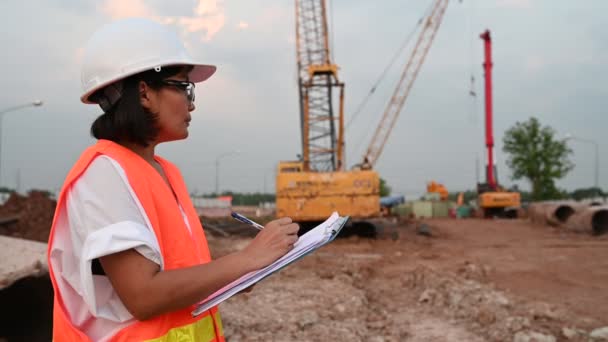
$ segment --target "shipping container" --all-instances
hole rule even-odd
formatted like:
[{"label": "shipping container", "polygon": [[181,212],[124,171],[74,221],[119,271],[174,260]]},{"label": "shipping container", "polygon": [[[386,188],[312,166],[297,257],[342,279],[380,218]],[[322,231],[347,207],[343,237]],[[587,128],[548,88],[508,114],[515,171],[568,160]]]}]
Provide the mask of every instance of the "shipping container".
[{"label": "shipping container", "polygon": [[449,211],[449,204],[446,202],[439,201],[441,202],[434,202],[432,203],[433,209],[432,208],[433,216],[434,217],[439,218],[448,217]]},{"label": "shipping container", "polygon": [[433,202],[427,201],[417,201],[413,202],[413,213],[416,218],[429,218],[433,217]]}]

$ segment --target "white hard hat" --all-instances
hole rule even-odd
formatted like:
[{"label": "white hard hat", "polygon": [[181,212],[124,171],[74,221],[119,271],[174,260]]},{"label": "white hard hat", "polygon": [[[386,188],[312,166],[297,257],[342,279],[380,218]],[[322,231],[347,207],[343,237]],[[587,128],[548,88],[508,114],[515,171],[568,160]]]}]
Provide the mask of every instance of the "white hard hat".
[{"label": "white hard hat", "polygon": [[205,81],[217,70],[215,66],[198,63],[191,58],[177,34],[166,27],[150,20],[141,18],[130,18],[113,22],[99,29],[89,40],[84,50],[81,78],[84,93],[81,97],[81,101],[85,103],[95,103],[89,98],[95,91],[124,78],[148,70],[174,65],[189,65],[194,67],[189,73],[189,80],[195,83]]}]

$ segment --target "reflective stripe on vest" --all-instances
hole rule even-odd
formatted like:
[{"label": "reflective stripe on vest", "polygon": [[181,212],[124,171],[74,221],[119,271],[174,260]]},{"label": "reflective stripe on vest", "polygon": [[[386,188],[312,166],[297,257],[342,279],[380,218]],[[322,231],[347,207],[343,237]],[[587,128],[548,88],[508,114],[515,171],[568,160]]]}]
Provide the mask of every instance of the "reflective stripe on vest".
[{"label": "reflective stripe on vest", "polygon": [[[48,250],[49,270],[55,293],[53,323],[53,339],[58,342],[67,342],[91,341],[88,337],[71,323],[58,291],[57,282],[50,258],[58,218],[65,206],[65,197],[68,189],[84,172],[92,161],[99,155],[107,155],[116,161],[124,170],[130,185],[146,213],[159,244],[165,270],[177,269],[206,263],[211,261],[206,239],[198,216],[193,206],[179,170],[172,164],[161,158],[155,157],[156,161],[161,165],[170,185],[170,187],[151,165],[138,155],[124,147],[108,140],[99,140],[96,144],[85,150],[68,175],[57,201],[57,207],[50,234]],[[197,341],[224,341],[221,319],[215,307],[195,318],[190,315],[195,305],[183,309],[169,313],[144,321],[137,321],[121,330],[111,338],[111,342],[144,341],[182,342]],[[183,208],[191,228],[191,233],[185,223],[179,205]]]},{"label": "reflective stripe on vest", "polygon": [[216,338],[213,320],[211,314],[202,319],[194,323],[185,326],[173,328],[165,335],[155,339],[145,341],[148,342],[169,342],[178,341],[183,342],[194,342],[205,341],[222,342],[224,341],[223,334],[223,329],[219,315],[219,313],[213,315],[217,323],[218,334],[222,337]]}]

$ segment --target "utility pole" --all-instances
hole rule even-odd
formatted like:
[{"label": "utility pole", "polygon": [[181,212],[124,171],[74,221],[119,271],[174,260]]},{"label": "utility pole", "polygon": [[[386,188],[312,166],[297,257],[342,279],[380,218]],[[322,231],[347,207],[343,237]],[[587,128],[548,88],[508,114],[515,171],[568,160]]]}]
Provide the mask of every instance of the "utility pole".
[{"label": "utility pole", "polygon": [[218,155],[216,158],[215,163],[215,190],[216,196],[219,196],[219,172],[220,160],[225,157],[232,155],[239,154],[240,152],[239,150],[235,150],[233,151]]}]

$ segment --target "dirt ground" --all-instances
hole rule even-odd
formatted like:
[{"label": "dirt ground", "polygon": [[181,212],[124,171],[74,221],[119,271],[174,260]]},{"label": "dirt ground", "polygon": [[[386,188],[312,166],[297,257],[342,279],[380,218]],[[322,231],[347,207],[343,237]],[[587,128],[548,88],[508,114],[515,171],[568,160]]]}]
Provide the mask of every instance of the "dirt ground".
[{"label": "dirt ground", "polygon": [[[435,219],[436,220],[392,222],[378,240],[353,236],[339,239],[256,285],[252,292],[235,296],[220,305],[227,340],[231,342],[248,341],[506,341],[522,342],[542,341],[608,341],[608,320],[608,235],[596,237],[574,233],[553,227],[534,225],[527,220]],[[20,216],[19,221],[0,226],[0,234],[46,241],[55,203],[42,194],[34,192],[26,197],[16,195],[0,208],[0,219]],[[229,219],[214,218],[203,220],[213,256],[217,257],[243,248],[255,234],[255,230]]]},{"label": "dirt ground", "polygon": [[[339,239],[258,284],[250,294],[241,294],[220,305],[228,341],[537,341],[588,341],[591,331],[608,325],[608,236],[595,237],[567,232],[556,228],[532,225],[526,220],[437,219],[420,222],[395,223],[398,238],[369,239],[354,237]],[[210,246],[215,257],[243,248],[249,242],[250,236],[224,236],[210,232]],[[431,236],[416,234],[422,225],[431,232]]]}]

